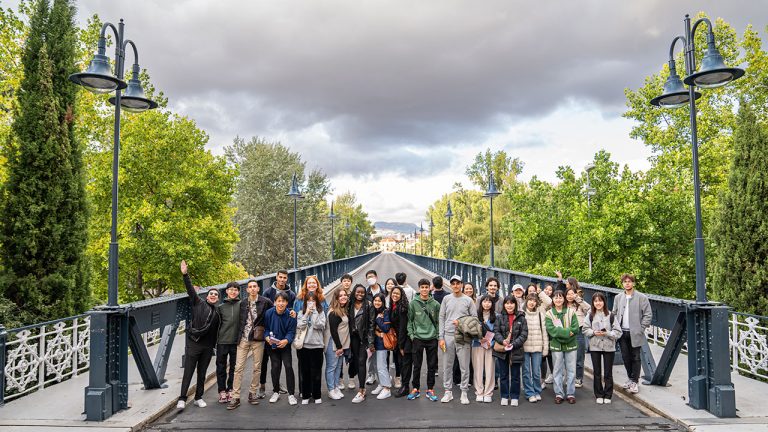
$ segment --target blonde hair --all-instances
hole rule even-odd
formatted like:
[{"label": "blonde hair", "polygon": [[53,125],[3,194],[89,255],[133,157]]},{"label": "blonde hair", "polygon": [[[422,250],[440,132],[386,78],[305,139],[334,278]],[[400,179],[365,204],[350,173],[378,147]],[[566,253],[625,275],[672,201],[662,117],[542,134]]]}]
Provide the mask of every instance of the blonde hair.
[{"label": "blonde hair", "polygon": [[349,304],[349,294],[340,287],[334,291],[332,295],[332,299],[330,305],[330,311],[336,315],[337,317],[341,318],[347,315],[346,307],[340,304],[339,298],[342,293],[347,294],[348,298],[347,303],[347,307]]},{"label": "blonde hair", "polygon": [[297,297],[299,299],[304,300],[306,296],[309,291],[307,287],[307,284],[310,279],[314,279],[318,286],[317,290],[315,292],[317,296],[317,301],[321,303],[324,301],[323,289],[318,277],[315,275],[310,275],[305,279],[301,289]]}]

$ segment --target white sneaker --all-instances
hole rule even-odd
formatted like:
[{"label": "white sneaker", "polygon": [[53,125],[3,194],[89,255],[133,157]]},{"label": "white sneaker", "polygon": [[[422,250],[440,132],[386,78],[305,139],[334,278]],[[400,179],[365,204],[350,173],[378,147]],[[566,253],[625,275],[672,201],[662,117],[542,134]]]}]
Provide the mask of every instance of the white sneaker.
[{"label": "white sneaker", "polygon": [[279,392],[273,392],[272,395],[269,400],[270,403],[276,403],[279,399],[280,395]]},{"label": "white sneaker", "polygon": [[314,402],[316,404],[322,404],[322,399],[315,399]]},{"label": "white sneaker", "polygon": [[576,379],[575,382],[575,387],[577,388],[581,388],[583,385],[583,383],[581,379]]},{"label": "white sneaker", "polygon": [[550,372],[545,379],[545,384],[552,384],[554,381],[553,375]]},{"label": "white sneaker", "polygon": [[602,404],[604,403],[604,399],[602,398],[596,398],[596,404]]},{"label": "white sneaker", "polygon": [[293,395],[289,395],[288,397],[288,401],[290,405],[296,405],[298,402],[295,396]]},{"label": "white sneaker", "polygon": [[203,408],[207,406],[206,402],[204,400],[200,399],[196,399],[194,402],[195,405],[201,408]]},{"label": "white sneaker", "polygon": [[445,392],[445,393],[441,400],[442,403],[447,403],[453,400],[453,398],[452,391],[449,390]]},{"label": "white sneaker", "polygon": [[510,406],[517,407],[519,403],[518,399],[511,399],[510,402]]},{"label": "white sneaker", "polygon": [[603,398],[603,403],[606,404],[611,404],[611,399],[605,398],[604,400]]},{"label": "white sneaker", "polygon": [[350,379],[348,382],[347,388],[350,389],[354,389],[356,388],[356,384],[353,379]]},{"label": "white sneaker", "polygon": [[394,387],[399,389],[400,388],[402,387],[401,377],[395,377],[394,380]]},{"label": "white sneaker", "polygon": [[371,390],[371,394],[376,395],[378,395],[384,388],[383,386],[379,385],[372,391]]},{"label": "white sneaker", "polygon": [[352,399],[352,403],[360,403],[364,401],[365,399],[365,395],[359,392],[358,392],[354,398]]},{"label": "white sneaker", "polygon": [[631,393],[635,394],[639,393],[639,388],[638,383],[634,382],[632,382],[630,387],[629,390]]},{"label": "white sneaker", "polygon": [[460,400],[461,404],[462,404],[466,405],[470,403],[468,396],[466,391],[462,391],[461,394]]},{"label": "white sneaker", "polygon": [[622,386],[622,388],[627,389],[629,389],[631,385],[632,381],[628,379]]},{"label": "white sneaker", "polygon": [[486,403],[492,403],[492,396],[484,396],[483,398],[483,402]]},{"label": "white sneaker", "polygon": [[341,399],[341,396],[339,396],[338,391],[338,389],[334,388],[328,392],[329,398],[331,398],[333,400],[337,400]]},{"label": "white sneaker", "polygon": [[536,396],[531,396],[528,398],[529,402],[534,403],[538,402],[537,401]]},{"label": "white sneaker", "polygon": [[476,399],[476,402],[482,403],[483,401],[483,396],[477,395],[475,401]]},{"label": "white sneaker", "polygon": [[539,394],[538,394],[535,396],[537,401],[541,401],[542,399],[541,395]]},{"label": "white sneaker", "polygon": [[387,388],[385,388],[378,394],[377,399],[382,400],[391,397],[391,391]]},{"label": "white sneaker", "polygon": [[546,381],[543,381],[541,384],[541,388],[544,389],[548,388],[547,387],[547,385]]},{"label": "white sneaker", "polygon": [[373,376],[369,375],[366,380],[366,384],[371,385],[375,383],[376,381],[376,380],[375,376]]},{"label": "white sneaker", "polygon": [[510,401],[506,398],[501,398],[501,406],[508,406],[509,402]]},{"label": "white sneaker", "polygon": [[340,392],[343,392],[345,389],[345,385],[344,387],[343,383],[340,383],[336,389],[337,390]]},{"label": "white sneaker", "polygon": [[309,403],[309,399],[302,399],[302,400],[301,404],[304,405],[308,405]]},{"label": "white sneaker", "polygon": [[176,409],[178,410],[182,410],[185,409],[186,403],[184,400],[179,400],[176,405]]}]

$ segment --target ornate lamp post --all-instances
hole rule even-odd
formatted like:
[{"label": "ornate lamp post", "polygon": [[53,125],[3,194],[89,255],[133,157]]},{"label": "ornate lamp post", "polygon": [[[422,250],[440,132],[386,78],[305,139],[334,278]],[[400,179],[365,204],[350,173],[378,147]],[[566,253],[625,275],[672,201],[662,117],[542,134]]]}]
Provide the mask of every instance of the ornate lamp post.
[{"label": "ornate lamp post", "polygon": [[432,216],[430,214],[430,222],[429,226],[430,238],[430,256],[432,257],[434,256],[433,251],[433,235],[434,225]]},{"label": "ornate lamp post", "polygon": [[423,221],[422,223],[421,221],[419,230],[420,232],[420,239],[419,243],[421,247],[421,255],[424,255],[423,235],[424,231],[425,231],[423,227]]},{"label": "ornate lamp post", "polygon": [[334,221],[340,217],[334,213],[334,203],[332,202],[329,216],[328,216],[331,222],[331,260],[335,260],[335,246],[334,227]]},{"label": "ornate lamp post", "polygon": [[[590,175],[591,171],[595,168],[595,164],[589,163],[585,168],[585,170],[587,177],[586,193],[588,208],[588,221],[591,220],[591,197],[595,195],[596,193],[595,189],[591,187],[590,179]],[[591,248],[588,254],[588,264],[589,272],[592,273],[592,259]]]},{"label": "ornate lamp post", "polygon": [[453,217],[453,213],[452,211],[450,202],[449,202],[447,207],[447,211],[445,215],[448,221],[448,259],[451,260],[452,258],[452,254],[451,231],[451,218]]},{"label": "ornate lamp post", "polygon": [[501,193],[496,187],[493,175],[493,172],[489,172],[488,188],[483,196],[489,199],[490,205],[490,266],[491,268],[495,267],[494,252],[493,227],[493,199]]},{"label": "ornate lamp post", "polygon": [[294,245],[293,250],[293,268],[298,269],[297,247],[297,204],[298,200],[303,199],[298,186],[297,175],[298,174],[294,173],[292,180],[290,189],[287,195],[292,198],[294,203],[293,220],[293,240]]}]

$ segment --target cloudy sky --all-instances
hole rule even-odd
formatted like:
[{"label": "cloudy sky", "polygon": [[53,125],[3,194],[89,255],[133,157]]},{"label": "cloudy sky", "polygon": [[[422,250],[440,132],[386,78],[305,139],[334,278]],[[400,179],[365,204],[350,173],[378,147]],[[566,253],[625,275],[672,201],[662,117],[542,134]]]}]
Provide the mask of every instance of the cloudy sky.
[{"label": "cloudy sky", "polygon": [[79,0],[79,23],[94,13],[111,22],[125,18],[127,36],[138,44],[142,67],[148,70],[156,87],[166,92],[173,110],[191,117],[210,135],[209,149],[218,154],[237,137],[259,136],[282,142],[330,177],[335,194],[353,191],[372,219],[420,223],[429,204],[451,190],[455,181],[471,187],[463,172],[476,153],[485,149],[502,150],[525,161],[524,179],[535,175],[551,181],[559,164],[581,169],[598,150],[607,149],[616,160],[636,170],[648,168],[649,149],[627,136],[633,123],[620,117],[625,108],[624,89],[641,87],[644,77],[659,70],[666,59],[670,41],[683,31],[683,15],[704,11],[713,17],[722,17],[741,33],[750,22],[764,33],[768,18],[764,1],[466,1],[345,1]]}]

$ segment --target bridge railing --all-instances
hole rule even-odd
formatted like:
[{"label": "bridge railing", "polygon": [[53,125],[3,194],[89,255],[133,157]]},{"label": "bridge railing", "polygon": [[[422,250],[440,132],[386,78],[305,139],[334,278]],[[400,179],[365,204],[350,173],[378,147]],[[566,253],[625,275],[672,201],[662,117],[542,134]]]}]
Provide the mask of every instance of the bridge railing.
[{"label": "bridge railing", "polygon": [[[92,374],[90,365],[95,364],[99,377],[109,373],[111,382],[101,382],[103,388],[110,388],[110,394],[102,394],[105,405],[98,408],[98,416],[117,411],[127,402],[127,381],[121,381],[121,377],[127,374],[127,367],[120,366],[126,362],[119,359],[121,353],[132,354],[138,366],[146,389],[162,388],[169,354],[176,335],[183,333],[189,318],[188,298],[186,294],[175,294],[122,305],[115,309],[98,308],[85,314],[7,330],[0,326],[0,405],[88,372]],[[320,263],[289,271],[289,284],[296,290],[308,275],[317,275],[325,285],[371,260],[377,252],[344,259]],[[91,334],[95,329],[100,339],[112,339],[117,345],[99,346],[100,353],[92,352]],[[255,277],[264,290],[276,281],[276,272]],[[150,361],[146,347],[161,344],[154,361]],[[241,287],[241,298],[247,297],[245,286],[248,279],[238,281]],[[218,289],[223,294],[226,283],[200,290],[205,293],[210,288]],[[111,327],[110,335],[98,327],[104,325]],[[92,327],[92,317],[96,317],[97,325]],[[112,384],[116,384],[115,393],[111,392]],[[88,399],[86,395],[86,411],[88,411]]]},{"label": "bridge railing", "polygon": [[[696,355],[688,355],[689,394],[688,405],[696,409],[706,409],[719,417],[732,417],[736,415],[735,392],[730,376],[732,346],[727,342],[734,331],[729,323],[730,312],[727,306],[716,303],[700,303],[668,297],[646,294],[650,300],[653,312],[651,325],[663,330],[666,339],[663,352],[657,363],[652,354],[647,342],[642,347],[642,365],[646,384],[666,386],[676,361],[686,342]],[[491,268],[475,264],[398,252],[401,256],[424,268],[447,278],[454,274],[461,276],[463,280],[473,282],[480,292],[484,292],[484,282],[491,275],[499,279],[503,293],[508,295],[511,286],[518,283],[524,286],[530,283],[538,284],[555,283],[556,278],[498,268]],[[584,299],[591,302],[593,292],[601,292],[606,296],[608,307],[612,307],[615,296],[624,290],[580,282],[580,286],[584,291]]]}]

